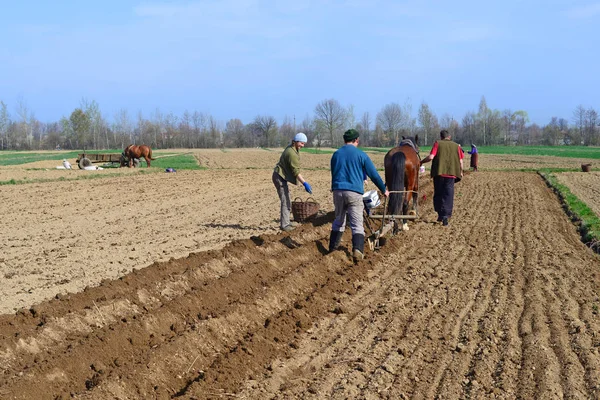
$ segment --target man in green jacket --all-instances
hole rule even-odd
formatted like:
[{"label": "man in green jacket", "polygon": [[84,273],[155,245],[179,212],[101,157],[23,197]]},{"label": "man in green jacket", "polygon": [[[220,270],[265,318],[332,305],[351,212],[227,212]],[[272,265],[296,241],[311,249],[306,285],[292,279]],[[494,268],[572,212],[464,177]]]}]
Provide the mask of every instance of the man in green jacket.
[{"label": "man in green jacket", "polygon": [[448,219],[452,216],[454,193],[454,183],[462,179],[463,175],[463,163],[464,153],[460,145],[452,141],[450,133],[446,130],[442,130],[440,133],[441,140],[435,142],[429,155],[421,161],[421,165],[433,160],[431,171],[431,176],[434,181],[434,193],[433,198],[434,208],[438,215],[437,221],[442,223],[444,226],[448,226]]},{"label": "man in green jacket", "polygon": [[288,184],[289,183],[296,185],[299,181],[308,193],[312,195],[312,189],[309,183],[304,179],[300,173],[300,159],[299,150],[304,146],[307,141],[307,136],[303,133],[297,133],[294,137],[291,144],[283,151],[278,162],[275,167],[272,177],[273,182],[277,190],[281,205],[280,208],[280,227],[283,231],[288,232],[294,229],[290,221],[291,201]]}]

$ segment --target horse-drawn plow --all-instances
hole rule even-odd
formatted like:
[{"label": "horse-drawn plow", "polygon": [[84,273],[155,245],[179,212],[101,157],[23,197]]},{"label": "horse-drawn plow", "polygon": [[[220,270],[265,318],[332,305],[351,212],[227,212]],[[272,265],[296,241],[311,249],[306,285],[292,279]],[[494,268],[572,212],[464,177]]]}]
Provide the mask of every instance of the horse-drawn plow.
[{"label": "horse-drawn plow", "polygon": [[[388,214],[388,203],[389,197],[385,198],[382,204],[375,190],[366,193],[363,197],[363,201],[365,205],[364,212],[364,222],[366,229],[366,240],[371,251],[381,248],[382,243],[381,239],[385,239],[385,235],[395,235],[400,231],[408,230],[407,220],[419,220],[417,201],[414,204],[414,209],[405,214]],[[405,190],[401,191],[390,191],[390,196],[394,195],[411,196],[418,196],[418,192],[410,190]]]}]

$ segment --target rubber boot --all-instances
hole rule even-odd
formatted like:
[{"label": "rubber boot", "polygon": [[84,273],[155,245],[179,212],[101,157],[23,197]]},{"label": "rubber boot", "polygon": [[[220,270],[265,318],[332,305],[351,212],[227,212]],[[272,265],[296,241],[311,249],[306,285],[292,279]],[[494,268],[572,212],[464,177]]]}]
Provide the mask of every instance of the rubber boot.
[{"label": "rubber boot", "polygon": [[334,231],[332,230],[330,235],[329,246],[329,253],[330,253],[336,250],[339,246],[342,238],[343,232],[339,231]]},{"label": "rubber boot", "polygon": [[352,236],[353,254],[353,259],[355,263],[360,260],[364,260],[364,242],[365,236],[361,234],[355,234]]}]

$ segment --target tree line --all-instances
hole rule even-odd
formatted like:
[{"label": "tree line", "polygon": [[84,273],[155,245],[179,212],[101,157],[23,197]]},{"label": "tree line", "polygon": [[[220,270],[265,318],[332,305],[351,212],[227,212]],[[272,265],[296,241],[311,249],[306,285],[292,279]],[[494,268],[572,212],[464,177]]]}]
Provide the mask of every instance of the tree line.
[{"label": "tree line", "polygon": [[492,145],[600,145],[600,120],[596,111],[591,107],[577,106],[569,119],[554,116],[544,127],[529,121],[528,113],[523,110],[500,110],[489,108],[483,95],[476,111],[469,111],[459,120],[446,113],[438,117],[424,101],[414,114],[411,102],[386,104],[375,116],[366,111],[357,119],[353,106],[344,107],[336,99],[326,99],[316,105],[312,114],[298,121],[293,117],[285,116],[281,122],[269,114],[255,116],[253,120],[246,123],[234,117],[224,124],[207,113],[185,111],[182,115],[164,113],[157,109],[146,117],[140,112],[133,116],[125,109],[118,111],[110,120],[101,111],[98,102],[85,100],[66,117],[54,122],[41,122],[22,100],[18,102],[14,115],[9,112],[6,104],[0,100],[0,150],[50,150],[55,149],[92,150],[123,148],[130,144],[146,144],[159,149],[177,148],[260,147],[281,147],[287,144],[296,132],[302,131],[308,136],[310,147],[336,147],[342,145],[342,133],[349,128],[354,128],[361,132],[361,146],[391,147],[397,144],[402,136],[419,136],[421,145],[430,145],[438,138],[440,129],[447,129],[456,141],[463,144]]}]

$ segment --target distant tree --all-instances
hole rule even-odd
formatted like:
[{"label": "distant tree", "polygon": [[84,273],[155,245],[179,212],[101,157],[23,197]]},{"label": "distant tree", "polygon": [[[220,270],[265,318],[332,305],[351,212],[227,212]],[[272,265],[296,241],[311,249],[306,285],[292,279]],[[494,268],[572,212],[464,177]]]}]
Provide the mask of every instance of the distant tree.
[{"label": "distant tree", "polygon": [[194,143],[193,147],[201,147],[199,148],[206,147],[205,139],[204,141],[205,135],[202,133],[205,131],[206,121],[206,117],[201,113],[195,110],[192,116],[193,138],[193,143]]},{"label": "distant tree", "polygon": [[366,146],[372,145],[371,140],[371,123],[372,125],[371,117],[369,112],[364,112],[361,119],[359,132],[362,138],[361,142]]},{"label": "distant tree", "polygon": [[559,144],[561,137],[561,132],[557,117],[552,117],[550,123],[543,128],[543,144],[555,146]]},{"label": "distant tree", "polygon": [[598,145],[598,130],[597,128],[599,120],[598,117],[598,113],[591,107],[585,111],[584,134],[584,145]]},{"label": "distant tree", "polygon": [[488,120],[490,111],[487,105],[486,99],[482,95],[479,105],[478,112],[476,116],[476,121],[477,127],[479,131],[481,139],[477,139],[486,146],[489,139],[488,130]]},{"label": "distant tree", "polygon": [[174,148],[179,136],[178,125],[179,117],[174,114],[174,113],[170,112],[165,115],[164,120],[164,126],[165,148]]},{"label": "distant tree", "polygon": [[512,144],[512,129],[513,125],[514,117],[513,113],[511,109],[505,109],[502,114],[502,118],[503,126],[504,137],[503,141],[505,145]]},{"label": "distant tree", "polygon": [[[191,113],[186,109],[183,114],[179,120],[179,129],[181,141],[181,147],[189,148],[193,148],[193,139],[192,118]],[[179,147],[179,144],[176,145]]]},{"label": "distant tree", "polygon": [[242,147],[246,147],[250,144],[247,139],[246,130],[244,125],[241,120],[236,118],[237,119],[230,119],[226,124],[225,131],[225,135],[227,138],[227,142],[233,147],[241,148]]},{"label": "distant tree", "polygon": [[327,99],[319,103],[315,108],[315,118],[320,121],[319,126],[325,129],[331,142],[331,146],[334,146],[339,140],[336,141],[336,133],[338,133],[346,126],[347,111],[341,106],[337,100],[333,99]]},{"label": "distant tree", "polygon": [[377,115],[377,123],[385,133],[387,137],[392,140],[385,144],[394,146],[398,145],[400,132],[403,122],[402,108],[396,103],[389,103],[383,107],[383,108]]},{"label": "distant tree", "polygon": [[133,125],[129,117],[127,109],[120,109],[115,115],[113,124],[114,140],[115,144],[119,145],[123,149],[130,144],[134,144],[133,133]]},{"label": "distant tree", "polygon": [[302,132],[306,134],[308,139],[311,146],[316,146],[316,142],[315,138],[316,134],[315,126],[316,126],[314,118],[313,118],[307,114],[300,124],[297,129]]},{"label": "distant tree", "polygon": [[46,149],[53,150],[60,146],[63,147],[64,139],[61,128],[59,123],[52,123],[46,124],[46,134],[44,140],[43,147]]},{"label": "distant tree", "polygon": [[[106,130],[104,126],[104,123],[99,105],[95,100],[89,101],[85,98],[80,101],[80,107],[90,120],[90,131],[92,148],[97,149],[106,146],[108,149],[108,138],[106,135]],[[104,138],[100,137],[103,130],[105,134]]]},{"label": "distant tree", "polygon": [[399,136],[414,136],[416,128],[416,119],[412,117],[412,103],[409,97],[402,106],[401,109],[401,116],[400,131]]},{"label": "distant tree", "polygon": [[421,141],[421,145],[428,145],[431,138],[436,138],[434,130],[434,126],[436,125],[435,120],[434,122],[435,117],[434,113],[430,109],[427,103],[423,102],[420,106],[418,113],[418,117],[419,123],[422,127],[423,135]]},{"label": "distant tree", "polygon": [[294,128],[294,124],[293,120],[289,117],[285,116],[281,125],[278,130],[280,136],[278,142],[279,146],[283,147],[287,146],[296,133]]},{"label": "distant tree", "polygon": [[211,115],[208,115],[208,124],[210,143],[210,147],[223,147],[223,143],[222,130],[219,122]]},{"label": "distant tree", "polygon": [[354,105],[350,104],[346,110],[346,116],[345,120],[346,123],[345,130],[353,128],[355,129],[357,124],[356,121],[354,113]]},{"label": "distant tree", "polygon": [[266,147],[270,147],[273,143],[273,139],[277,133],[277,122],[275,118],[271,116],[265,115],[257,115],[254,119],[251,126],[254,134],[260,140],[262,145]]},{"label": "distant tree", "polygon": [[4,102],[0,101],[0,150],[6,149],[10,147],[8,141],[8,131],[10,123],[10,115],[8,111],[7,106]]},{"label": "distant tree", "polygon": [[76,108],[71,114],[69,118],[70,130],[75,140],[75,148],[81,148],[86,150],[89,144],[89,134],[91,122],[89,116],[80,108]]},{"label": "distant tree", "polygon": [[390,138],[387,136],[385,131],[379,123],[376,123],[374,133],[373,143],[375,147],[381,147],[385,146],[390,142]]},{"label": "distant tree", "polygon": [[476,143],[475,114],[471,111],[466,113],[462,120],[462,142],[466,144]]},{"label": "distant tree", "polygon": [[578,130],[578,134],[579,140],[575,145],[581,145],[581,142],[584,138],[585,121],[586,115],[586,108],[582,105],[578,105],[573,112],[572,119],[576,129]]},{"label": "distant tree", "polygon": [[[528,112],[521,110],[517,110],[513,114],[514,125],[517,137],[524,137],[526,125],[529,121]],[[531,144],[530,141],[531,135],[526,135],[527,139],[526,138],[526,143],[520,143],[523,144]],[[541,133],[541,129],[538,126],[538,128]]]},{"label": "distant tree", "polygon": [[32,123],[35,115],[29,109],[26,102],[22,99],[19,99],[17,105],[17,114],[18,118],[16,129],[13,133],[14,134],[13,139],[17,148],[26,149],[31,149],[33,138],[33,128]]},{"label": "distant tree", "polygon": [[534,123],[533,123],[525,129],[529,138],[529,143],[527,144],[535,145],[539,145],[543,143],[543,133],[542,128],[538,125]]}]

